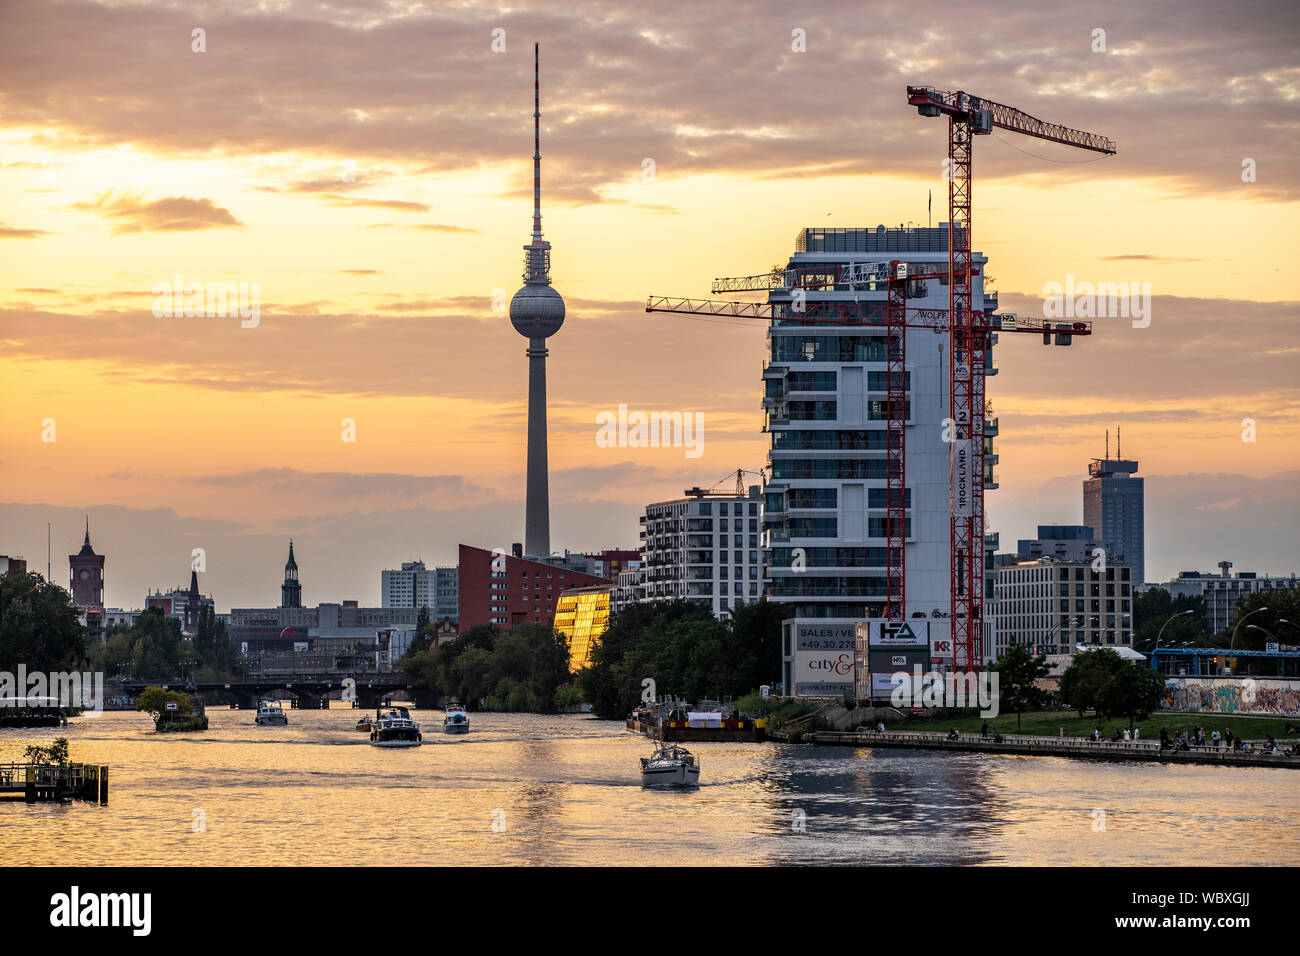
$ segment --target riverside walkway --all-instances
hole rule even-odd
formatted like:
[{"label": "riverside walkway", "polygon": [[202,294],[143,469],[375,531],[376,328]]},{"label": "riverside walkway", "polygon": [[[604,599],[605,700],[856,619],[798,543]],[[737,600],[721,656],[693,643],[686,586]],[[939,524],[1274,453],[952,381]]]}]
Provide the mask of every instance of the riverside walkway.
[{"label": "riverside walkway", "polygon": [[1161,749],[1159,740],[1123,741],[1097,741],[1081,738],[1002,734],[1000,740],[975,733],[961,733],[954,737],[944,733],[857,730],[850,732],[818,731],[770,735],[775,739],[822,745],[923,749],[1039,756],[1060,756],[1084,759],[1156,761],[1172,763],[1291,767],[1300,769],[1300,757],[1284,753],[1243,752],[1209,746],[1193,747],[1187,750]]}]

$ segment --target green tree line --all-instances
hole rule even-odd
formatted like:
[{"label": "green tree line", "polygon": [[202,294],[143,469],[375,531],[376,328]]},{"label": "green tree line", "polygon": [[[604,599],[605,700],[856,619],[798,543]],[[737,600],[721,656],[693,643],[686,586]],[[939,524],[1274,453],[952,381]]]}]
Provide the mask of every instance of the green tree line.
[{"label": "green tree line", "polygon": [[416,693],[431,696],[436,704],[453,699],[474,710],[552,713],[572,701],[572,694],[564,693],[570,682],[569,653],[566,641],[549,626],[526,624],[512,630],[502,630],[488,624],[471,627],[457,639],[433,650],[421,649],[418,642],[401,662],[402,671]]},{"label": "green tree line", "polygon": [[781,656],[781,620],[790,615],[788,606],[763,601],[734,608],[727,620],[716,619],[708,608],[692,601],[634,604],[619,612],[593,650],[591,665],[579,674],[577,685],[597,716],[609,719],[623,718],[642,702],[645,679],[653,680],[656,697],[677,696],[693,701],[741,696],[779,679]]}]

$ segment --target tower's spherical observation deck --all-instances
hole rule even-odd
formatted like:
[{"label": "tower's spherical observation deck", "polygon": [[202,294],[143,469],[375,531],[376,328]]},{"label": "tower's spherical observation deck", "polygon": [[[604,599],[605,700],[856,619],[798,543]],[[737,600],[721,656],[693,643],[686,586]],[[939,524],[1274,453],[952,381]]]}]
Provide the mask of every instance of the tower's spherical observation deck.
[{"label": "tower's spherical observation deck", "polygon": [[518,333],[529,338],[548,338],[560,330],[565,317],[565,306],[561,295],[549,285],[537,284],[525,284],[512,298],[509,311],[512,324]]}]

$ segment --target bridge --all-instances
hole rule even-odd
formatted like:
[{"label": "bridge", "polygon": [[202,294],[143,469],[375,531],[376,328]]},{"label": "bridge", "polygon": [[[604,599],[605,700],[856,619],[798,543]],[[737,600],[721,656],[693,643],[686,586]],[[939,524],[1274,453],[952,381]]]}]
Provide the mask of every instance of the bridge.
[{"label": "bridge", "polygon": [[396,692],[408,690],[408,682],[400,674],[382,675],[334,675],[312,675],[260,677],[240,679],[196,680],[179,678],[172,680],[125,680],[120,682],[122,693],[133,698],[138,697],[148,686],[160,686],[165,690],[195,694],[216,693],[230,696],[244,709],[255,709],[259,699],[287,690],[295,699],[294,705],[301,709],[324,709],[331,698],[351,702],[363,709],[372,709],[379,706]]}]

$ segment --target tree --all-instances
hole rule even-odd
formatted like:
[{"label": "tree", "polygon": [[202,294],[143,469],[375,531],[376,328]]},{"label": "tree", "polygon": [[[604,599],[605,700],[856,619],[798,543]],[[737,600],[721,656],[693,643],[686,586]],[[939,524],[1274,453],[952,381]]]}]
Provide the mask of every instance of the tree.
[{"label": "tree", "polygon": [[1189,643],[1195,646],[1210,646],[1212,635],[1205,622],[1206,610],[1204,597],[1183,595],[1173,598],[1167,589],[1153,588],[1135,596],[1133,600],[1133,646],[1145,650],[1153,649],[1158,636],[1163,646],[1174,643]]},{"label": "tree", "polygon": [[592,650],[592,664],[578,675],[578,685],[597,716],[613,719],[623,716],[640,704],[651,685],[643,683],[651,679],[657,699],[676,694],[694,701],[710,697],[739,696],[771,681],[780,668],[781,621],[790,615],[787,606],[764,601],[736,608],[725,622],[716,619],[707,606],[686,601],[633,604],[618,613]]},{"label": "tree", "polygon": [[1108,716],[1128,717],[1131,730],[1135,719],[1146,719],[1152,711],[1158,709],[1164,690],[1165,680],[1159,673],[1148,667],[1140,666],[1135,662],[1125,662],[1119,667],[1100,688],[1099,697],[1102,709]]},{"label": "tree", "polygon": [[147,609],[138,616],[129,636],[131,642],[130,663],[134,676],[140,679],[173,679],[179,676],[182,646],[181,624],[179,620],[164,615],[161,609],[155,607]]},{"label": "tree", "polygon": [[205,677],[231,676],[238,670],[239,656],[230,640],[225,623],[217,618],[211,606],[204,603],[200,611],[197,633],[192,642],[192,649],[197,659],[197,664],[204,672]]},{"label": "tree", "polygon": [[1033,655],[1025,647],[1013,642],[999,657],[991,669],[998,674],[998,696],[1000,709],[1008,709],[1017,714],[1017,730],[1020,730],[1022,714],[1027,710],[1040,709],[1046,702],[1049,694],[1036,683],[1048,675],[1050,668],[1043,654]]},{"label": "tree", "polygon": [[152,685],[147,687],[139,696],[136,701],[136,710],[148,712],[157,722],[162,715],[167,712],[166,703],[175,702],[177,707],[174,713],[181,715],[193,713],[193,706],[189,695],[179,691],[164,691],[161,686]]},{"label": "tree", "polygon": [[44,580],[41,574],[11,571],[0,577],[0,670],[16,672],[19,664],[24,664],[28,672],[75,671],[88,660],[87,648],[88,634],[79,621],[79,614],[68,591]]},{"label": "tree", "polygon": [[49,746],[35,745],[27,745],[24,752],[24,756],[39,764],[52,764],[65,767],[69,761],[69,747],[67,738],[57,738]]},{"label": "tree", "polygon": [[[1225,632],[1223,646],[1227,647],[1234,630],[1236,635],[1235,649],[1263,650],[1266,642],[1275,641],[1282,643],[1300,643],[1300,590],[1280,589],[1252,593],[1243,598],[1237,605],[1234,619]],[[1271,638],[1263,631],[1250,628],[1251,624],[1258,625],[1275,635]],[[1290,626],[1283,624],[1282,619],[1291,622]],[[1248,621],[1243,622],[1247,615],[1251,615]]]},{"label": "tree", "polygon": [[1117,652],[1108,648],[1099,648],[1079,653],[1060,678],[1060,693],[1063,701],[1076,709],[1081,717],[1089,709],[1093,709],[1099,719],[1103,716],[1102,688],[1124,662]]}]

